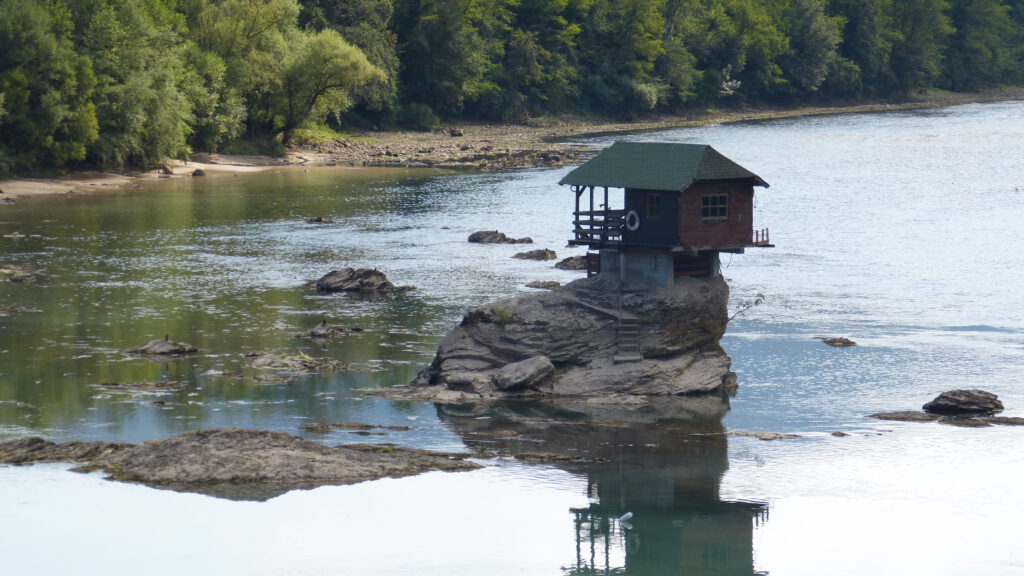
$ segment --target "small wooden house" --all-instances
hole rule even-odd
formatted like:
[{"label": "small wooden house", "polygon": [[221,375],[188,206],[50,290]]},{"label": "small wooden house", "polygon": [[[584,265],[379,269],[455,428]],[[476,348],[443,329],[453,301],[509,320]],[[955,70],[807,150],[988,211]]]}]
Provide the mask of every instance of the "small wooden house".
[{"label": "small wooden house", "polygon": [[[588,274],[615,274],[619,279],[670,287],[677,277],[719,274],[719,252],[743,253],[745,248],[770,246],[767,228],[755,231],[753,225],[754,186],[769,187],[760,177],[730,160],[707,144],[617,142],[567,175],[559,183],[569,185],[576,196],[573,245],[583,245],[597,250],[599,254],[588,254]],[[621,208],[613,208],[609,188],[623,188]]]}]

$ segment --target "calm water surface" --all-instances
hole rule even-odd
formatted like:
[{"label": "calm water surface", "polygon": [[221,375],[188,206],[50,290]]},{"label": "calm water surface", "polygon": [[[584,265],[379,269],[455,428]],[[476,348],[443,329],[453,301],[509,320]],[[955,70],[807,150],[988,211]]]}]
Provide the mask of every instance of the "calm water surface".
[{"label": "calm water surface", "polygon": [[[1024,233],[1024,153],[1024,102],[914,112],[813,118],[638,134],[631,139],[709,143],[773,185],[757,194],[756,227],[770,227],[777,247],[724,258],[734,306],[763,294],[765,302],[734,319],[724,340],[741,384],[724,421],[584,432],[524,429],[531,415],[498,411],[453,413],[420,403],[394,403],[364,395],[365,388],[405,383],[430,360],[440,338],[470,307],[526,291],[528,280],[571,281],[579,274],[509,257],[524,247],[469,245],[465,238],[476,229],[498,229],[567,256],[573,195],[556,184],[566,169],[479,175],[420,170],[301,170],[167,182],[120,195],[23,202],[0,209],[0,234],[22,233],[24,239],[0,238],[0,262],[44,270],[36,284],[0,283],[0,304],[22,308],[0,320],[0,440],[38,434],[51,439],[144,441],[198,428],[220,426],[270,428],[333,444],[370,441],[445,450],[501,447],[491,432],[508,427],[537,450],[601,455],[599,463],[553,466],[486,459],[485,469],[292,492],[264,502],[233,501],[120,484],[65,471],[68,466],[0,467],[0,546],[5,574],[467,574],[1024,574],[1018,523],[1024,512],[1024,430],[1008,427],[973,429],[876,421],[863,416],[877,411],[915,409],[944,389],[971,387],[999,393],[1009,416],[1024,416]],[[376,267],[419,290],[375,300],[316,294],[305,283],[341,266]],[[243,354],[253,350],[306,354],[351,363],[342,373],[300,375],[280,384],[261,384]],[[198,355],[157,365],[124,351],[164,334],[200,347]],[[302,432],[304,423],[349,421],[412,428],[366,437],[339,430],[325,436]],[[326,344],[293,336],[324,321],[360,329]],[[180,389],[163,393],[125,391],[108,383],[181,381]],[[721,433],[738,429],[798,433],[797,439],[769,442]],[[847,336],[860,346],[829,349],[814,336]],[[334,224],[306,224],[317,215]]]}]

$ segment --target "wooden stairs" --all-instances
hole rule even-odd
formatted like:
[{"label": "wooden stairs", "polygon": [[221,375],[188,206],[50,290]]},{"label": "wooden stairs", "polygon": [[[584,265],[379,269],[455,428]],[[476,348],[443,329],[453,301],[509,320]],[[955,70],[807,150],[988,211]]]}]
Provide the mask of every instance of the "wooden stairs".
[{"label": "wooden stairs", "polygon": [[639,339],[639,321],[635,315],[625,312],[610,309],[579,301],[581,306],[612,317],[617,320],[617,352],[613,359],[614,363],[638,362],[644,359],[640,350]]},{"label": "wooden stairs", "polygon": [[620,315],[618,319],[618,330],[617,353],[613,358],[613,363],[637,362],[643,359],[639,345],[639,330],[637,318],[632,316]]}]

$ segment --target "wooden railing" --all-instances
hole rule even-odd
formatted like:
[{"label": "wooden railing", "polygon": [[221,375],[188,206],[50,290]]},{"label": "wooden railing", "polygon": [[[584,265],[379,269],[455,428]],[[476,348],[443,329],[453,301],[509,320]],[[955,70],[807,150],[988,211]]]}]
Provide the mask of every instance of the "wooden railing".
[{"label": "wooden railing", "polygon": [[621,239],[625,221],[625,210],[602,210],[598,211],[583,211],[575,212],[574,231],[576,240],[582,242],[597,242]]},{"label": "wooden railing", "polygon": [[756,246],[765,246],[763,247],[773,246],[770,241],[769,230],[768,228],[764,228],[760,230],[755,230],[753,234],[753,245]]}]

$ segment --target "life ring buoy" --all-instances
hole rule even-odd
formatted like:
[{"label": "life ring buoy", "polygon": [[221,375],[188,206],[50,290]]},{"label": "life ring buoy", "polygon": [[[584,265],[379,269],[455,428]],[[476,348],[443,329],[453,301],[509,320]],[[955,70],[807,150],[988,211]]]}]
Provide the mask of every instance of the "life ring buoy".
[{"label": "life ring buoy", "polygon": [[640,218],[638,213],[634,210],[630,210],[625,217],[625,224],[628,231],[633,232],[637,231],[640,226]]}]

